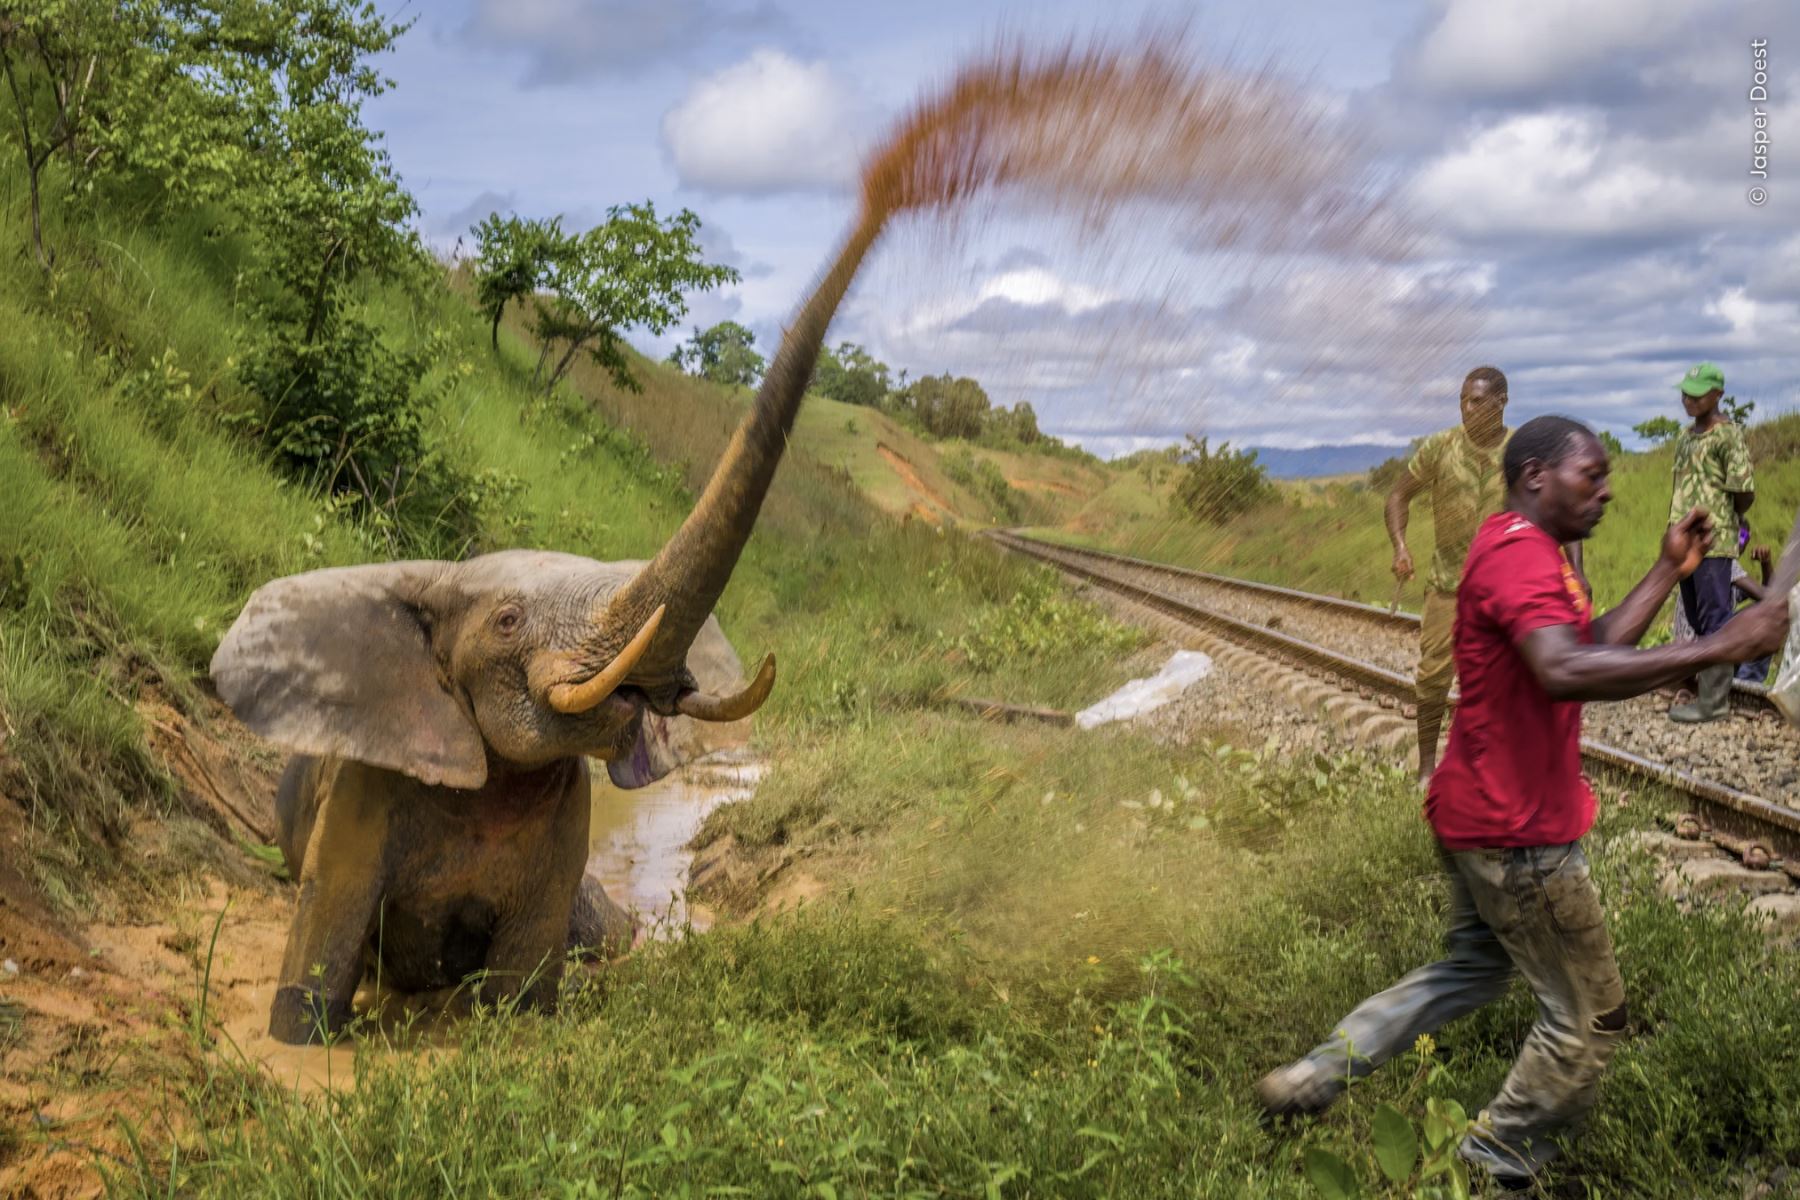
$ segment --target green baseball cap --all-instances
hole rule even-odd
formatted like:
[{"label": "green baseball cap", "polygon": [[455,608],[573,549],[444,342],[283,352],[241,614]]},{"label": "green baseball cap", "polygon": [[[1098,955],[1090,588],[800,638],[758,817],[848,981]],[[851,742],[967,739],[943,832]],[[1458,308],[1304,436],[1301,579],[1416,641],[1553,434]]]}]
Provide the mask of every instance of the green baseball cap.
[{"label": "green baseball cap", "polygon": [[1722,390],[1724,386],[1724,376],[1720,367],[1713,362],[1701,362],[1689,369],[1677,385],[1686,396],[1698,398],[1716,389]]}]

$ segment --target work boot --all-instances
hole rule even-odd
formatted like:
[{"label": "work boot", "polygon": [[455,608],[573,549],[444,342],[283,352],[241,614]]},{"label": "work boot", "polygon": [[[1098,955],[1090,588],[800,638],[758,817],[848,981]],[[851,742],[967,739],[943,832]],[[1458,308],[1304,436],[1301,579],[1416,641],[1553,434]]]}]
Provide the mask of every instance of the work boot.
[{"label": "work boot", "polygon": [[1732,664],[1719,664],[1700,671],[1698,675],[1698,694],[1693,702],[1673,706],[1667,714],[1671,720],[1682,723],[1701,723],[1714,721],[1729,715],[1731,682],[1734,668]]},{"label": "work boot", "polygon": [[1326,1110],[1344,1090],[1345,1084],[1341,1076],[1306,1057],[1266,1074],[1254,1087],[1255,1097],[1264,1114],[1265,1121],[1277,1121],[1295,1117],[1316,1115]]},{"label": "work boot", "polygon": [[1537,1180],[1527,1160],[1520,1156],[1506,1151],[1485,1137],[1472,1133],[1461,1142],[1458,1149],[1458,1156],[1476,1172],[1483,1173],[1502,1194],[1521,1194],[1536,1190]]}]

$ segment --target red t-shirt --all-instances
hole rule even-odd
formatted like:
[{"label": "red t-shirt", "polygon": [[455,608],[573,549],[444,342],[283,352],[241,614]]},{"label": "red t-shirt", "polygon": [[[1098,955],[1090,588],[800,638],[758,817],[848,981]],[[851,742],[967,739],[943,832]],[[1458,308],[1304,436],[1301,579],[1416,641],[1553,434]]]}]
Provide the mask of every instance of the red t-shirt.
[{"label": "red t-shirt", "polygon": [[1432,777],[1425,812],[1442,845],[1451,850],[1554,845],[1574,841],[1586,833],[1595,816],[1595,799],[1582,774],[1580,751],[1580,702],[1554,700],[1541,688],[1517,646],[1532,631],[1556,625],[1576,625],[1580,641],[1590,642],[1591,608],[1587,595],[1555,539],[1516,512],[1501,512],[1486,519],[1473,539],[1457,594],[1454,653],[1460,692],[1444,759]]}]

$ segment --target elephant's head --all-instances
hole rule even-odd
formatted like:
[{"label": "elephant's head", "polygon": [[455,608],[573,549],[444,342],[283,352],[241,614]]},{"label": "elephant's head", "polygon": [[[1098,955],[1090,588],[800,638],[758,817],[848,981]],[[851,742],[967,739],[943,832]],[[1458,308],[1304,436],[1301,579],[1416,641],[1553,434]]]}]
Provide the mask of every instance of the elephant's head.
[{"label": "elephant's head", "polygon": [[749,685],[724,695],[699,688],[688,660],[748,538],[786,442],[829,321],[882,222],[865,216],[781,342],[750,414],[735,434],[693,512],[651,563],[604,563],[566,554],[515,549],[460,562],[400,562],[323,570],[277,580],[255,592],[214,656],[211,670],[222,698],[251,729],[295,752],[356,759],[457,788],[479,788],[495,763],[532,767],[580,753],[607,759],[618,783],[645,783],[668,766],[653,744],[665,717],[728,722],[748,715],[765,700],[774,682],[774,658],[766,658]]}]

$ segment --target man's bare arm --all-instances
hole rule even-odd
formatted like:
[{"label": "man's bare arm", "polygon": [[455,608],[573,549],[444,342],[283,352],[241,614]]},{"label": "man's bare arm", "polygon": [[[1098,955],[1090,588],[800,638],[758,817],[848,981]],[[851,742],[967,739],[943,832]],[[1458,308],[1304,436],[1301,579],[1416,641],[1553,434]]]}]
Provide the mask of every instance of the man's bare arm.
[{"label": "man's bare arm", "polygon": [[1395,554],[1393,570],[1397,577],[1404,580],[1411,577],[1414,572],[1411,556],[1406,544],[1406,533],[1409,520],[1411,502],[1421,489],[1420,482],[1409,469],[1403,469],[1390,492],[1385,505],[1385,523]]},{"label": "man's bare arm", "polygon": [[1629,646],[1580,643],[1574,624],[1551,626],[1532,631],[1518,646],[1538,682],[1553,699],[1565,701],[1624,700],[1686,677],[1705,667],[1753,660],[1780,648],[1787,632],[1787,616],[1785,599],[1761,603],[1747,610],[1715,634],[1689,642],[1641,650]]},{"label": "man's bare arm", "polygon": [[1767,598],[1769,585],[1772,578],[1774,562],[1771,550],[1766,546],[1759,546],[1751,550],[1749,557],[1757,564],[1760,581],[1754,580],[1747,575],[1733,580],[1733,587],[1742,592],[1753,600],[1760,601]]},{"label": "man's bare arm", "polygon": [[1660,560],[1618,605],[1592,623],[1591,632],[1595,644],[1614,646],[1635,647],[1683,576],[1664,561]]}]

